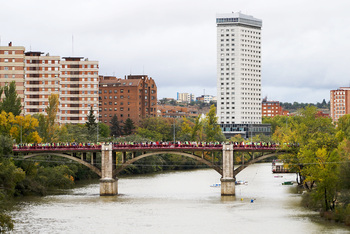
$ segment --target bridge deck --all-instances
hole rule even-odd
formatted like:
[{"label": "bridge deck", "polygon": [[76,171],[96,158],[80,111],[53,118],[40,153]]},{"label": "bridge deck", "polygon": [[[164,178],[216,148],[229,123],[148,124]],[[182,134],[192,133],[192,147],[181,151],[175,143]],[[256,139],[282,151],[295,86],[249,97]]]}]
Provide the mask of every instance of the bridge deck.
[{"label": "bridge deck", "polygon": [[[189,151],[193,152],[198,151],[204,151],[219,152],[223,150],[223,146],[221,145],[202,146],[184,145],[179,146],[171,145],[153,145],[149,146],[135,145],[114,145],[112,149],[115,152],[122,152],[129,151],[127,152],[140,151],[150,151],[154,152],[159,151],[182,151]],[[101,152],[101,145],[97,145],[95,146],[34,146],[30,146],[14,147],[13,150],[14,153],[28,153],[51,152]],[[279,147],[269,146],[234,146],[233,149],[234,151],[243,152],[273,152],[281,150]]]}]

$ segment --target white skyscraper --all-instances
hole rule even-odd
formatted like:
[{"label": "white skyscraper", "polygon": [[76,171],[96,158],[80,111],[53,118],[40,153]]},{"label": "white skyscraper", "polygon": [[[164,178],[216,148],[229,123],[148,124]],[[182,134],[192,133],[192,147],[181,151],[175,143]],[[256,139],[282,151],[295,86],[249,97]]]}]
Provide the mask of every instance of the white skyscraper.
[{"label": "white skyscraper", "polygon": [[234,132],[243,126],[262,124],[261,123],[261,34],[262,20],[238,12],[226,14],[217,14],[216,20],[217,26],[217,114],[219,118],[219,123],[225,132]]}]

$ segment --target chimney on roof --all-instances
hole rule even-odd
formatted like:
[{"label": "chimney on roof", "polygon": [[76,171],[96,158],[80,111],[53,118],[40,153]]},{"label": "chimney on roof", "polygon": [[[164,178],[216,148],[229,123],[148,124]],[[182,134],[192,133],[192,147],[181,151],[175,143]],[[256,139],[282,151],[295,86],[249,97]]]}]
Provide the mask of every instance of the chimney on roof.
[{"label": "chimney on roof", "polygon": [[8,45],[11,47],[12,46],[12,42],[11,41]]}]

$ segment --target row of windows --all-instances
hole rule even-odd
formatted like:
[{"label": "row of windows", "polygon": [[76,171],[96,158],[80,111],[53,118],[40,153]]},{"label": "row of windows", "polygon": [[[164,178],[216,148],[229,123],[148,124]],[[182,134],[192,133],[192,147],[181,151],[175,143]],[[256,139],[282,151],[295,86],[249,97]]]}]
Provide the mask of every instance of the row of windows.
[{"label": "row of windows", "polygon": [[[224,39],[219,40],[222,42],[226,41],[226,42],[230,41],[230,40],[230,39],[226,39],[227,40]],[[235,41],[235,39],[231,39],[231,40],[232,41]]]},{"label": "row of windows", "polygon": [[15,51],[4,51],[5,56],[6,55],[13,54],[13,55],[17,52]]},{"label": "row of windows", "polygon": [[[230,31],[230,29],[226,29],[225,31],[228,32]],[[222,32],[224,32],[224,31],[224,29],[219,30]],[[232,33],[234,30],[235,29],[231,29]]]},{"label": "row of windows", "polygon": [[62,68],[70,68],[72,69],[77,68],[98,68],[98,65],[96,64],[89,64],[87,65],[81,64],[81,67],[80,66],[80,64],[71,64],[69,65],[62,65]]},{"label": "row of windows", "polygon": [[[221,47],[228,46],[230,46],[230,44],[225,44],[227,45],[221,44],[220,45]],[[236,45],[232,43],[231,46],[235,46]]]},{"label": "row of windows", "polygon": [[258,31],[249,30],[245,29],[241,29],[241,32],[249,33],[253,34],[257,34],[259,35],[262,33]]},{"label": "row of windows", "polygon": [[[59,64],[59,60],[41,60],[41,63],[44,64]],[[29,60],[25,60],[25,63],[32,64],[39,64],[40,62],[40,60],[31,60],[27,59]]]}]

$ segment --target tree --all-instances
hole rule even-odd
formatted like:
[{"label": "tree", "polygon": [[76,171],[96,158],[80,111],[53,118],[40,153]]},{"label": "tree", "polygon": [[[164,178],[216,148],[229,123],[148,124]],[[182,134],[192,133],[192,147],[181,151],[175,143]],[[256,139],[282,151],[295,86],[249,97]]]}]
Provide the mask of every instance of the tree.
[{"label": "tree", "polygon": [[205,119],[205,123],[204,127],[206,135],[206,140],[210,142],[217,141],[222,141],[226,138],[223,135],[222,131],[218,123],[218,118],[216,115],[216,109],[214,105],[213,104],[210,108],[209,112],[207,114]]},{"label": "tree", "polygon": [[110,135],[110,129],[108,125],[104,123],[100,122],[98,122],[98,127],[99,135],[104,138],[108,138]]},{"label": "tree", "polygon": [[135,128],[133,121],[130,118],[126,119],[126,120],[123,127],[124,133],[125,135],[129,135],[132,134],[132,133]]},{"label": "tree", "polygon": [[0,183],[1,187],[0,192],[0,232],[12,231],[14,225],[12,218],[8,215],[4,213],[5,207],[5,203],[9,198],[13,196],[15,192],[15,188],[18,183],[24,180],[25,174],[23,170],[15,166],[12,160],[3,156],[8,156],[12,151],[12,140],[7,136],[0,135]]},{"label": "tree", "polygon": [[0,103],[0,112],[3,111],[7,112],[8,113],[12,112],[14,116],[20,115],[22,106],[21,103],[21,99],[18,95],[16,91],[16,86],[15,81],[12,81],[8,86],[7,83],[4,87],[0,87],[0,99],[3,93],[4,93],[5,96],[4,97]]},{"label": "tree", "polygon": [[[317,117],[317,108],[312,105],[298,111],[298,115],[290,117],[288,123],[283,126],[277,127],[274,136],[280,143],[284,147],[290,151],[282,157],[291,167],[291,169],[300,174],[300,182],[314,194],[313,198],[317,201],[322,201],[325,210],[333,209],[335,198],[337,192],[338,176],[337,176],[339,156],[337,149],[338,142],[335,137],[335,128],[330,118]],[[313,189],[313,184],[317,184],[317,188]]]},{"label": "tree", "polygon": [[194,127],[192,128],[191,135],[191,141],[202,141],[203,139],[203,124],[201,120],[200,116],[196,116],[198,117],[195,120]]},{"label": "tree", "polygon": [[36,129],[38,125],[38,120],[32,116],[31,115],[21,116],[15,116],[11,113],[13,112],[7,113],[3,110],[0,115],[0,130],[1,134],[10,136],[13,139],[15,139],[17,143],[26,142],[41,142],[42,139],[40,137],[36,130]]},{"label": "tree", "polygon": [[118,118],[116,115],[114,115],[111,120],[111,125],[110,127],[111,135],[115,137],[118,137],[122,135],[122,130],[119,123]]},{"label": "tree", "polygon": [[45,110],[46,110],[47,116],[46,118],[47,122],[47,142],[51,142],[57,137],[54,137],[56,133],[57,127],[57,126],[55,122],[57,115],[59,103],[59,98],[58,94],[51,94],[48,99],[48,105]]},{"label": "tree", "polygon": [[95,131],[97,135],[97,125],[96,118],[93,112],[94,112],[92,107],[92,105],[88,115],[87,116],[87,121],[85,125],[87,127],[89,134],[90,141],[91,140],[96,139],[93,137],[91,137],[95,135]]},{"label": "tree", "polygon": [[341,141],[345,138],[349,140],[350,140],[350,114],[346,114],[348,115],[344,115],[339,118],[337,124],[337,135],[340,141]]},{"label": "tree", "polygon": [[180,127],[180,131],[177,131],[176,135],[176,139],[180,140],[181,141],[190,141],[191,139],[191,134],[194,124],[194,123],[187,118],[185,117],[183,117],[182,120]]},{"label": "tree", "polygon": [[95,132],[91,133],[90,134],[85,124],[64,124],[66,125],[62,126],[59,132],[59,141],[68,142],[86,142],[96,138],[96,136]]},{"label": "tree", "polygon": [[173,120],[169,118],[155,117],[149,117],[151,118],[146,118],[142,119],[140,126],[137,128],[136,133],[142,137],[154,141],[172,141],[173,136],[172,125]]}]

